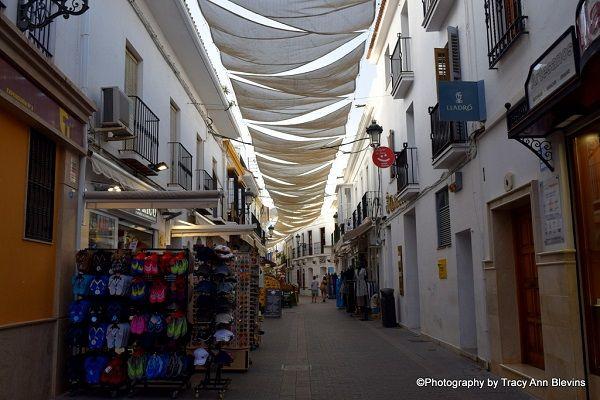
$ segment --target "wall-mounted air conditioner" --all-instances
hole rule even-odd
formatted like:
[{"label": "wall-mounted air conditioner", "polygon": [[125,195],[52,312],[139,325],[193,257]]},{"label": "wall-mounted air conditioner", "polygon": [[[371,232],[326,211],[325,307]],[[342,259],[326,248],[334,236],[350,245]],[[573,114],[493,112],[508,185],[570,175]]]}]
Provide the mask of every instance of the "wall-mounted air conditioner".
[{"label": "wall-mounted air conditioner", "polygon": [[106,87],[102,89],[102,105],[100,127],[97,131],[106,132],[106,141],[111,141],[126,140],[134,138],[135,136],[131,128],[131,103],[127,95],[117,87]]}]

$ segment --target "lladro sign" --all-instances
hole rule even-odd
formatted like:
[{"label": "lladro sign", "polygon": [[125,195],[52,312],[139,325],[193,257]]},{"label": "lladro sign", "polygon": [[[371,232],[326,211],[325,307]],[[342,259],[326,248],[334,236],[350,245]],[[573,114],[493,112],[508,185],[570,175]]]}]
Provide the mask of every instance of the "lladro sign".
[{"label": "lladro sign", "polygon": [[527,97],[530,109],[534,108],[572,79],[577,76],[576,49],[575,42],[574,31],[571,27],[531,66],[528,78],[526,84]]},{"label": "lladro sign", "polygon": [[486,118],[485,94],[483,81],[476,82],[460,81],[439,81],[438,86],[440,121],[484,121]]}]

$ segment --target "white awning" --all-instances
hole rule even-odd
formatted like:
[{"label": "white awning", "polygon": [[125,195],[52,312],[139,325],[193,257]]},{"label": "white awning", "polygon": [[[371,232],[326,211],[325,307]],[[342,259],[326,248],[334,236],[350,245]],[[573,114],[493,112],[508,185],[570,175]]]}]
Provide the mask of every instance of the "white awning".
[{"label": "white awning", "polygon": [[218,206],[219,199],[222,197],[222,192],[217,190],[211,190],[207,191],[124,191],[118,192],[98,191],[84,192],[84,198],[87,209],[135,209],[139,208],[158,209],[166,209],[170,208],[175,209],[210,208]]},{"label": "white awning", "polygon": [[241,235],[252,234],[256,228],[256,224],[240,225],[236,223],[230,223],[232,224],[216,225],[177,225],[171,229],[171,237],[190,237],[232,235]]},{"label": "white awning", "polygon": [[93,153],[89,159],[93,172],[97,174],[102,175],[119,183],[124,188],[131,190],[152,191],[156,191],[157,189],[139,179],[116,164],[96,153]]}]

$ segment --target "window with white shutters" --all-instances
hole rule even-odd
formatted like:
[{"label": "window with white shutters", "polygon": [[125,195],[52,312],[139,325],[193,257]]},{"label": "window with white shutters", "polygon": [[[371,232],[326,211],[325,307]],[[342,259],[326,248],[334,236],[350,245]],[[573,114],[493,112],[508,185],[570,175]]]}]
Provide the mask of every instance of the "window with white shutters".
[{"label": "window with white shutters", "polygon": [[446,187],[436,193],[436,205],[437,227],[438,247],[446,247],[451,245],[451,230],[450,219],[449,196],[448,188]]}]

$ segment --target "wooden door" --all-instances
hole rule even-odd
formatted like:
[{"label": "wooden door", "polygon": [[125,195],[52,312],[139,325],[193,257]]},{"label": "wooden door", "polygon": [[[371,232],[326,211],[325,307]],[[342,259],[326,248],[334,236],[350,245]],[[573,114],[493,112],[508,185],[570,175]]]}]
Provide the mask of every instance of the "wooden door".
[{"label": "wooden door", "polygon": [[514,233],[515,263],[518,302],[522,357],[522,362],[544,370],[544,358],[538,278],[533,236],[531,211],[529,206],[514,211],[512,218]]}]

